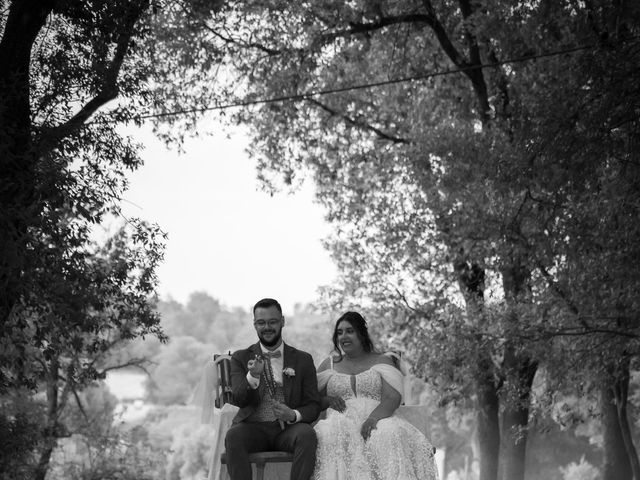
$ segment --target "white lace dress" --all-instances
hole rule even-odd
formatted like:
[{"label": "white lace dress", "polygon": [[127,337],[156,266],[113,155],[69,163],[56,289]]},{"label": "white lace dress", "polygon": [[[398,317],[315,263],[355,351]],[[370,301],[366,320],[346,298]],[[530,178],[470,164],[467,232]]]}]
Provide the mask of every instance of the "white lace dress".
[{"label": "white lace dress", "polygon": [[402,374],[391,365],[379,364],[355,376],[355,393],[352,388],[351,375],[337,372],[332,369],[318,373],[319,389],[327,388],[327,395],[344,397],[347,408],[343,413],[327,408],[327,418],[318,422],[315,428],[318,439],[318,447],[314,480],[437,480],[438,476],[431,444],[419,430],[405,420],[395,416],[379,420],[366,443],[360,433],[361,425],[381,401],[382,378],[402,395]]}]

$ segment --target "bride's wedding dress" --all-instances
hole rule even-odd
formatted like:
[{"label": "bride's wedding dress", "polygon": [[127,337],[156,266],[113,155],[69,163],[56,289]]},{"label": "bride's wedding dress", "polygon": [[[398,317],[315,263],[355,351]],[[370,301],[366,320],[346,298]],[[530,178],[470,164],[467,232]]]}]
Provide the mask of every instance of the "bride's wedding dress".
[{"label": "bride's wedding dress", "polygon": [[393,416],[379,420],[366,443],[359,432],[362,424],[380,402],[383,379],[402,394],[402,374],[390,365],[378,364],[354,376],[355,392],[352,388],[352,375],[336,372],[333,368],[318,373],[319,389],[327,388],[327,395],[343,397],[346,403],[346,409],[343,413],[327,408],[327,417],[316,424],[318,445],[314,480],[437,480],[438,476],[431,444],[419,430],[403,419]]}]

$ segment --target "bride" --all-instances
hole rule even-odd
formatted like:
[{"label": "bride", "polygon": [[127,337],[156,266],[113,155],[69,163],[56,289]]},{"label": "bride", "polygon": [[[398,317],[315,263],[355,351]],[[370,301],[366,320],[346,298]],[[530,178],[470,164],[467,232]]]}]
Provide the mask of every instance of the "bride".
[{"label": "bride", "polygon": [[318,443],[314,480],[438,480],[432,445],[420,431],[408,422],[394,415],[402,400],[402,375],[388,356],[375,353],[365,320],[358,312],[347,312],[337,320],[333,335],[333,343],[338,356],[328,358],[318,367],[318,380],[323,410],[328,408],[326,419],[319,421],[315,427]]}]

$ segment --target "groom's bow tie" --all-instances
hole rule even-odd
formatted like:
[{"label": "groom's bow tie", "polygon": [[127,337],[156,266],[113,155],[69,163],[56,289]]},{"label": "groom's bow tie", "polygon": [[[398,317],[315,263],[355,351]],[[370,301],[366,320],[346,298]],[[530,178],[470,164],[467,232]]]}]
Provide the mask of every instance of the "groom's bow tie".
[{"label": "groom's bow tie", "polygon": [[264,351],[263,356],[270,359],[273,358],[278,358],[282,356],[281,352],[278,349],[277,351],[269,352],[265,352]]}]

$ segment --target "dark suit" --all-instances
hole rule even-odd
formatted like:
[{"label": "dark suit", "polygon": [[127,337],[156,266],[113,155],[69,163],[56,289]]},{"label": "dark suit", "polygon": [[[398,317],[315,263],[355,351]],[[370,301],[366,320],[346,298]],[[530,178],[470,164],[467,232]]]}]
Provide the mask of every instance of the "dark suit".
[{"label": "dark suit", "polygon": [[240,408],[225,439],[228,469],[232,480],[251,480],[251,468],[247,458],[249,453],[266,450],[282,450],[294,453],[290,479],[305,480],[311,477],[315,462],[315,450],[317,443],[314,430],[309,424],[317,419],[320,411],[320,401],[317,386],[316,370],[310,355],[285,344],[283,348],[283,369],[292,368],[296,375],[282,375],[285,404],[301,413],[301,422],[293,424],[286,424],[282,431],[278,422],[251,422],[245,421],[255,410],[261,401],[259,389],[252,389],[247,380],[248,362],[261,352],[260,344],[257,343],[246,349],[237,351],[232,355],[231,366],[231,378],[233,399],[232,403]]}]

